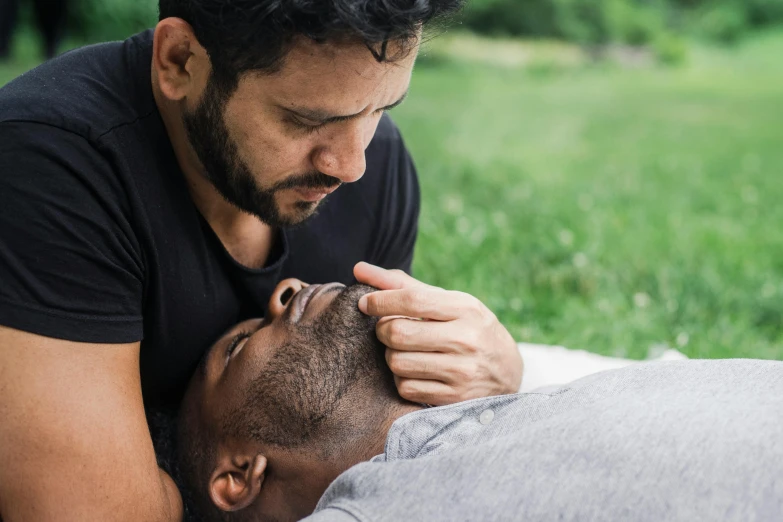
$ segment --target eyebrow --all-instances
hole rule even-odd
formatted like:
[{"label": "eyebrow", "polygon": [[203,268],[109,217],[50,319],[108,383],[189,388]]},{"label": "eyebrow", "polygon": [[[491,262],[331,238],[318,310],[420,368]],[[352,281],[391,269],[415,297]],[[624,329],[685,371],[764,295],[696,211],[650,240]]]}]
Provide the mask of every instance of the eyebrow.
[{"label": "eyebrow", "polygon": [[[302,118],[321,124],[336,123],[351,120],[359,117],[361,113],[349,115],[332,115],[327,111],[319,109],[297,108],[281,107],[281,108]],[[378,109],[380,111],[390,111],[404,102],[408,95],[408,91],[406,91],[399,100],[385,107]]]}]

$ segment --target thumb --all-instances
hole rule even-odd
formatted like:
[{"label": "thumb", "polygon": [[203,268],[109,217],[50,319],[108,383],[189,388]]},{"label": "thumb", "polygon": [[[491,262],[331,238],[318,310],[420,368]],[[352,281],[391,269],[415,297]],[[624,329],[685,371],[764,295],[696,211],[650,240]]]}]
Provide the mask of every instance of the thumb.
[{"label": "thumb", "polygon": [[417,286],[427,286],[400,270],[389,270],[364,262],[359,262],[354,269],[354,275],[359,282],[383,290],[393,290],[409,288]]}]

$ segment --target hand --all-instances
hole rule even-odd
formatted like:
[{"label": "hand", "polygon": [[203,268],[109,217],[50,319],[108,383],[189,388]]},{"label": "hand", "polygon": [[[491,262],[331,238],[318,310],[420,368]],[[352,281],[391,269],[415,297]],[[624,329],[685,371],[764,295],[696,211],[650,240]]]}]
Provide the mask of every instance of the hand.
[{"label": "hand", "polygon": [[448,291],[425,284],[398,270],[388,270],[360,262],[354,269],[356,280],[382,290],[363,296],[358,305],[363,313],[380,318],[377,327],[377,337],[387,347],[386,358],[401,396],[408,401],[436,405],[449,404],[476,398],[517,392],[522,380],[523,362],[513,338],[486,306],[473,296],[462,292]]}]

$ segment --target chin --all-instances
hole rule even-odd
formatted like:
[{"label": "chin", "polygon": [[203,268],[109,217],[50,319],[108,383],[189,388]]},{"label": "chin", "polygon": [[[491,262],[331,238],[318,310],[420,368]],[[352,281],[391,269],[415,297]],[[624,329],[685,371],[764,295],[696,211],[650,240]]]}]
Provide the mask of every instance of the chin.
[{"label": "chin", "polygon": [[296,226],[301,224],[318,213],[319,203],[303,202],[300,201],[286,207],[278,209],[278,215],[283,226]]}]

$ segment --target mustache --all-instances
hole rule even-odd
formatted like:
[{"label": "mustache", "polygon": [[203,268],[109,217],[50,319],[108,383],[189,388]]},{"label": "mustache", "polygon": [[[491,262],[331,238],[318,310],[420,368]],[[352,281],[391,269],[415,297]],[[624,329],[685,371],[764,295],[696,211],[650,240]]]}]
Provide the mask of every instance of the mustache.
[{"label": "mustache", "polygon": [[341,186],[342,182],[338,179],[319,172],[313,172],[290,177],[275,184],[271,190],[276,191],[299,188],[310,189],[319,189],[324,188],[328,189]]}]

